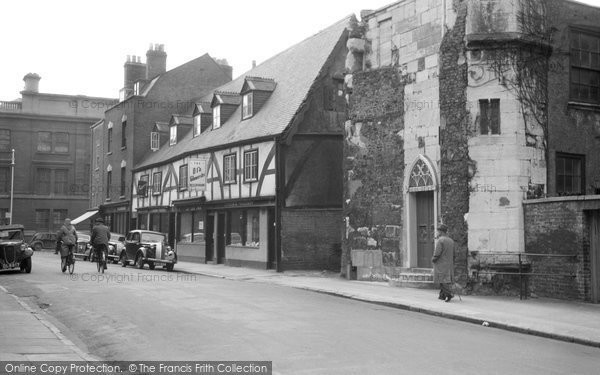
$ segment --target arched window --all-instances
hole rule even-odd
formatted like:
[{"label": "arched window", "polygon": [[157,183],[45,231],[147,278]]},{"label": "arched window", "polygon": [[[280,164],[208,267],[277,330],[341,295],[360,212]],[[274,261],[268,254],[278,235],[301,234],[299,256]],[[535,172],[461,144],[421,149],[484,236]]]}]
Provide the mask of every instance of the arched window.
[{"label": "arched window", "polygon": [[409,191],[420,191],[435,190],[434,179],[431,171],[427,164],[422,159],[418,159],[413,168],[411,172],[409,183]]}]

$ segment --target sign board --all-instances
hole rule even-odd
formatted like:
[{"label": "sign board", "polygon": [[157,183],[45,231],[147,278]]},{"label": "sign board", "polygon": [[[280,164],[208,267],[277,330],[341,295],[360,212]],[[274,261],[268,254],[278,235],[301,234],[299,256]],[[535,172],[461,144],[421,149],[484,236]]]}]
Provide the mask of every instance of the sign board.
[{"label": "sign board", "polygon": [[195,159],[190,159],[188,163],[188,167],[189,183],[188,185],[190,189],[205,191],[206,189],[207,159],[201,158]]},{"label": "sign board", "polygon": [[10,214],[12,213],[7,211],[5,214],[5,218],[8,219],[10,219],[12,215]]}]

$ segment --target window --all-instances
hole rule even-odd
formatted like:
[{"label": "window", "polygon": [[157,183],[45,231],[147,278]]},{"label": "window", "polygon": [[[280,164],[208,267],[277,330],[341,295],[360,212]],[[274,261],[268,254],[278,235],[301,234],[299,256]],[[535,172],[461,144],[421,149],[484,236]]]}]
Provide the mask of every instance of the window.
[{"label": "window", "polygon": [[66,195],[68,192],[68,170],[66,169],[58,169],[54,171],[55,176],[54,187],[54,193],[57,194]]},{"label": "window", "polygon": [[228,244],[238,246],[243,246],[258,247],[260,243],[259,209],[248,209],[246,210],[233,210],[229,216],[230,218],[228,225]]},{"label": "window", "polygon": [[156,195],[161,194],[162,176],[162,172],[156,172],[153,174],[152,187],[153,195]]},{"label": "window", "polygon": [[199,114],[194,117],[193,134],[194,137],[200,134],[201,134],[201,115]]},{"label": "window", "polygon": [[236,154],[230,154],[224,156],[223,168],[224,172],[223,171],[224,176],[223,176],[225,184],[231,184],[236,183]]},{"label": "window", "polygon": [[50,194],[51,174],[51,170],[46,168],[38,168],[36,171],[36,194],[46,195]]},{"label": "window", "polygon": [[141,82],[137,81],[139,82],[135,82],[134,87],[134,95],[141,95]]},{"label": "window", "polygon": [[242,119],[246,119],[253,116],[253,93],[248,93],[244,95],[243,94],[242,103]]},{"label": "window", "polygon": [[112,171],[107,171],[107,178],[106,185],[107,183],[106,194],[106,198],[107,200],[110,199],[111,195],[112,177]]},{"label": "window", "polygon": [[188,187],[188,165],[186,164],[179,167],[179,190],[186,190]]},{"label": "window", "polygon": [[258,150],[252,150],[244,153],[244,181],[256,181],[258,178]]},{"label": "window", "polygon": [[177,142],[177,126],[175,125],[170,127],[170,134],[169,143],[171,146],[176,144]]},{"label": "window", "polygon": [[6,193],[10,192],[11,186],[11,171],[10,167],[0,167],[0,193]]},{"label": "window", "polygon": [[121,173],[120,190],[120,196],[123,197],[125,196],[126,192],[126,167],[122,167],[121,169]]},{"label": "window", "polygon": [[0,152],[3,151],[11,151],[11,135],[10,130],[6,129],[0,129]]},{"label": "window", "polygon": [[69,133],[59,132],[58,133],[54,133],[54,152],[59,153],[68,153],[69,151]]},{"label": "window", "polygon": [[500,99],[483,99],[479,101],[480,113],[480,131],[482,135],[496,134],[500,134]]},{"label": "window", "polygon": [[159,140],[159,133],[157,132],[152,132],[151,135],[151,150],[155,151],[159,149],[160,145]]},{"label": "window", "polygon": [[113,130],[111,126],[108,130],[107,150],[107,154],[108,153],[112,152],[112,140]]},{"label": "window", "polygon": [[557,153],[556,158],[556,193],[561,196],[585,194],[585,175],[584,171],[585,165],[585,160],[583,155],[563,154]]},{"label": "window", "polygon": [[36,210],[35,211],[35,221],[36,229],[39,230],[49,230],[50,224],[50,210],[46,209],[38,209]]},{"label": "window", "polygon": [[125,148],[127,144],[127,120],[125,120],[122,122],[121,141],[121,148]]},{"label": "window", "polygon": [[139,180],[138,182],[137,195],[141,197],[147,197],[148,193],[149,179],[149,175],[142,175]]},{"label": "window", "polygon": [[213,109],[213,129],[216,129],[220,127],[221,125],[221,120],[220,106],[215,106]]},{"label": "window", "polygon": [[65,219],[66,219],[68,214],[68,210],[59,209],[55,209],[52,213],[53,227],[54,230],[58,230],[63,224]]},{"label": "window", "polygon": [[52,150],[52,133],[50,132],[38,132],[38,140],[37,151],[40,152],[51,152]]},{"label": "window", "polygon": [[595,104],[600,104],[600,35],[595,35],[572,30],[571,34],[570,49],[571,47],[570,56],[571,71],[570,96],[571,100]]}]

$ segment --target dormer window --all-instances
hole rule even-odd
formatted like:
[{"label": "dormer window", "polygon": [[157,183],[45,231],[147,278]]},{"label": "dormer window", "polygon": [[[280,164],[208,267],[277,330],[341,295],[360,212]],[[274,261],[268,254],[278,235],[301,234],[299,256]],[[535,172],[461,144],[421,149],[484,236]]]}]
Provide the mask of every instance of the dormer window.
[{"label": "dormer window", "polygon": [[243,94],[242,103],[242,119],[246,119],[252,117],[253,115],[253,94],[254,93],[250,92],[244,95]]},{"label": "dormer window", "polygon": [[177,126],[171,126],[170,129],[170,134],[169,143],[171,147],[177,143]]},{"label": "dormer window", "polygon": [[201,134],[201,114],[196,114],[198,115],[194,116],[193,125],[193,137],[195,137],[200,134]]},{"label": "dormer window", "polygon": [[132,94],[136,96],[141,95],[141,82],[137,81],[139,82],[135,82],[133,91],[135,92]]},{"label": "dormer window", "polygon": [[220,105],[213,107],[213,128],[216,129],[220,128],[221,124],[221,116]]},{"label": "dormer window", "polygon": [[153,151],[157,151],[160,147],[160,141],[159,132],[151,132],[151,150]]}]

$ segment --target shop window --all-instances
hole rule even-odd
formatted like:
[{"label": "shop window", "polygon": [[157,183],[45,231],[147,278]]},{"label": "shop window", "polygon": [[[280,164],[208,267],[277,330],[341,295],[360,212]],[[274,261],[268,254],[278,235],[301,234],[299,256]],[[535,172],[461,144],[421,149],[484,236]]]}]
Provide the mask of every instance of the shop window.
[{"label": "shop window", "polygon": [[260,233],[259,216],[260,212],[259,209],[249,209],[245,210],[237,210],[231,211],[230,217],[229,234],[229,244],[232,245],[239,246],[258,247],[260,244]]},{"label": "shop window", "polygon": [[556,191],[557,195],[561,196],[578,195],[585,194],[585,159],[583,155],[565,154],[556,153]]}]

